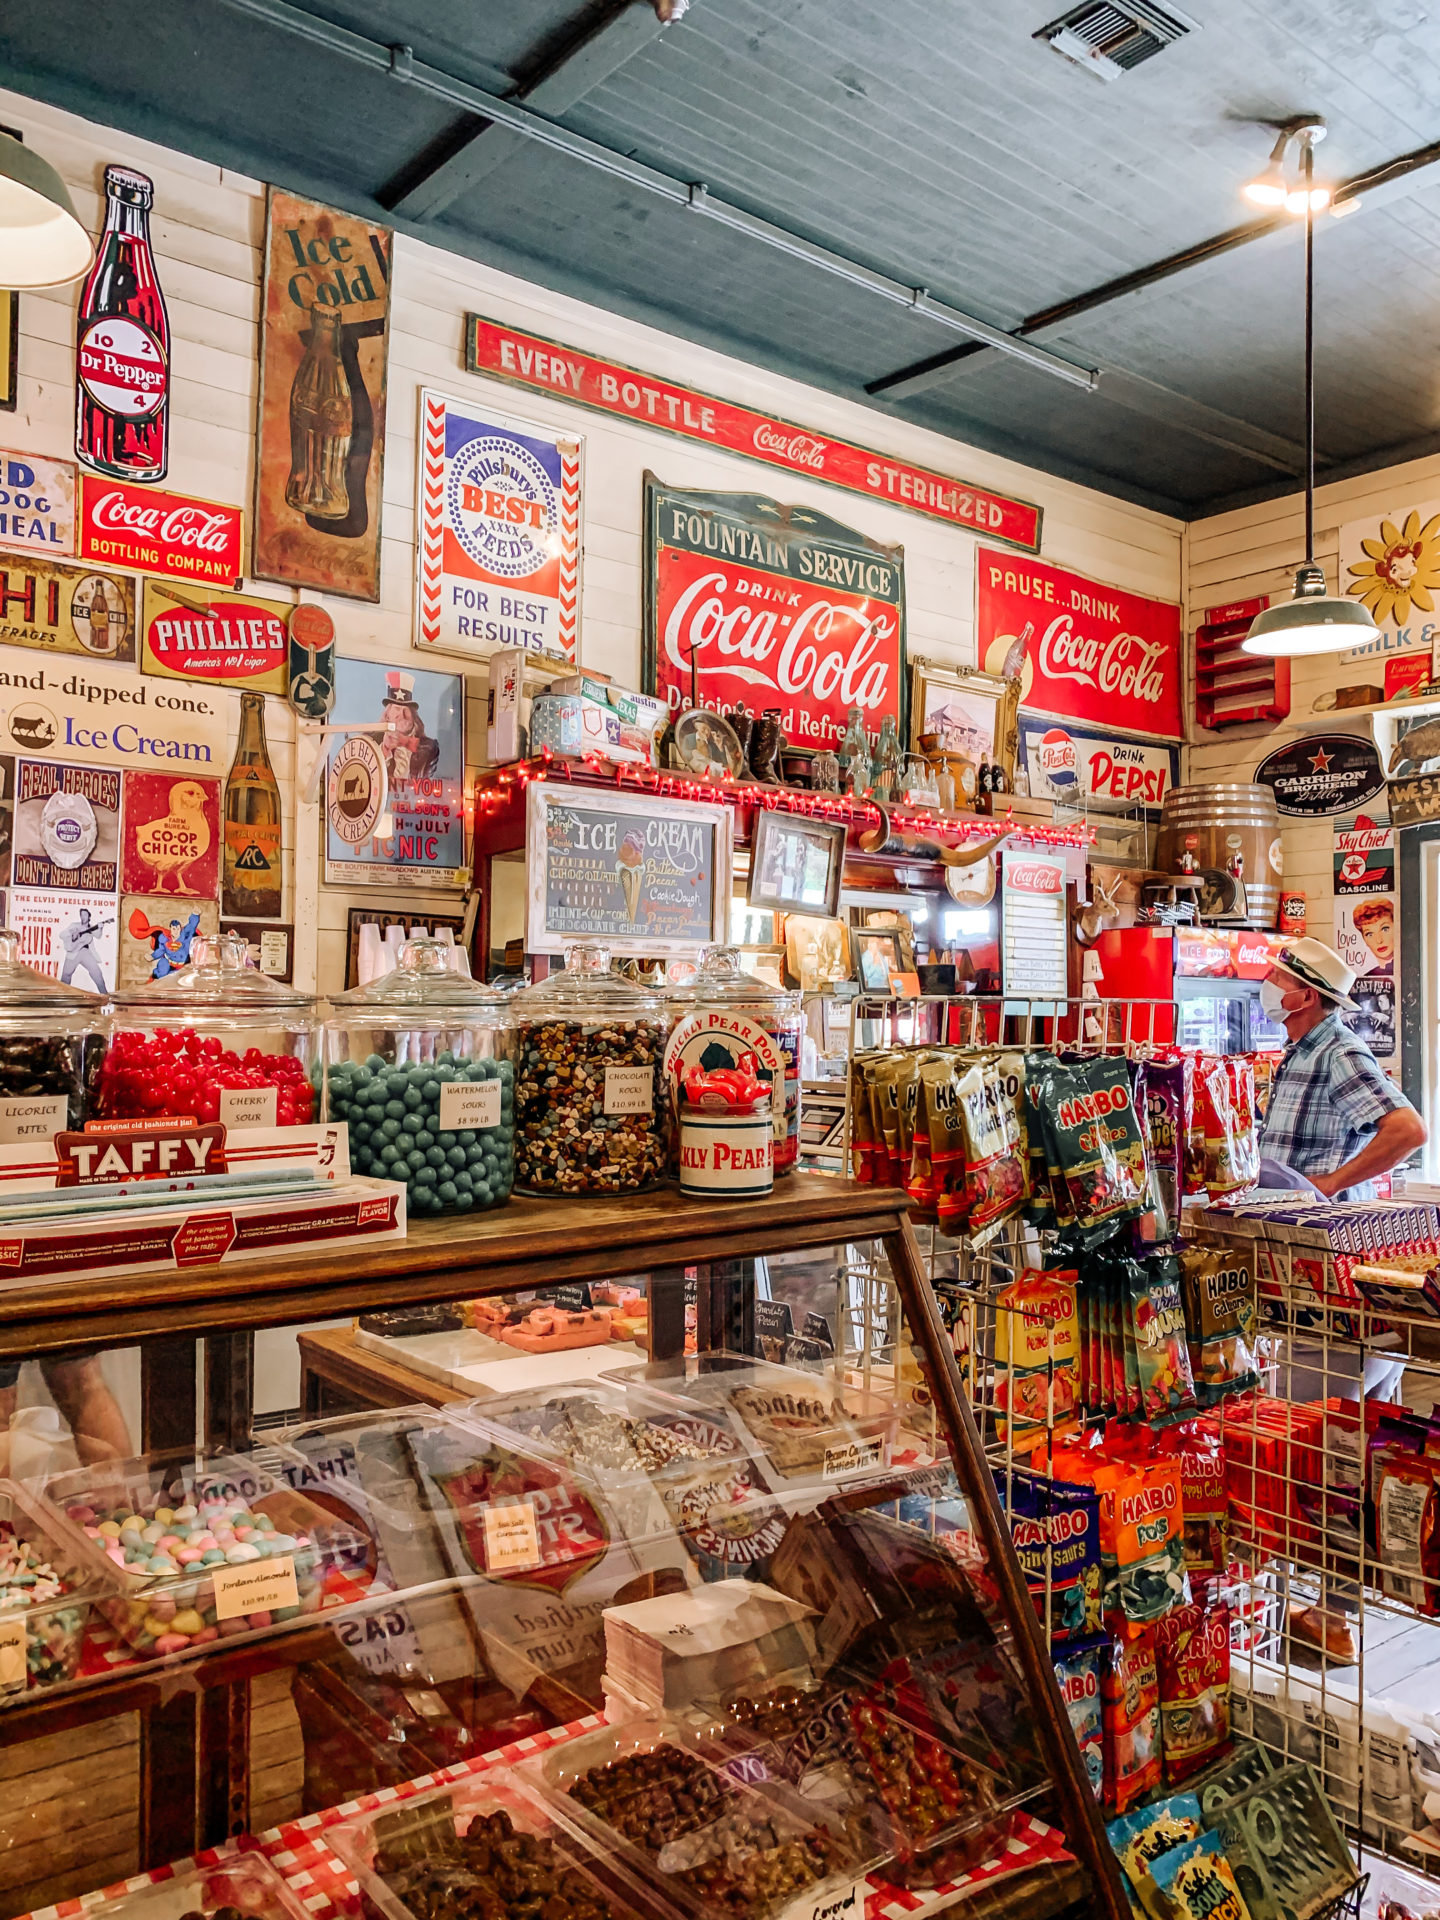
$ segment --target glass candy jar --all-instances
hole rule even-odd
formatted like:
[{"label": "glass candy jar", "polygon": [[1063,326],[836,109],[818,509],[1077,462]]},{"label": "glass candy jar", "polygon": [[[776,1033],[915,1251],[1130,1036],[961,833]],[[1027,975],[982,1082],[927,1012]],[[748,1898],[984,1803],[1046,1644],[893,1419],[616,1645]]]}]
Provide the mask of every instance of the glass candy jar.
[{"label": "glass candy jar", "polygon": [[505,997],[448,967],[452,949],[427,936],[412,936],[402,947],[397,968],[363,986],[335,996],[324,1030],[325,1118],[348,1123],[351,1167],[358,1173],[405,1182],[409,1212],[418,1216],[486,1209],[508,1201],[514,1181],[514,1077],[512,1020]]},{"label": "glass candy jar", "polygon": [[80,1129],[89,1115],[95,1081],[105,1053],[104,1022],[105,1002],[99,994],[56,979],[22,962],[18,934],[0,929],[0,1146],[47,1140],[60,1131]]},{"label": "glass candy jar", "polygon": [[667,1026],[661,996],[639,990],[611,973],[608,947],[578,940],[565,950],[566,969],[513,997],[517,1025],[516,1094],[516,1182],[525,1191],[558,1196],[629,1193],[655,1187],[666,1177],[668,1117],[659,1082]]},{"label": "glass candy jar", "polygon": [[202,1123],[219,1121],[229,1128],[305,1125],[317,1119],[318,1033],[314,998],[255,969],[244,937],[232,932],[194,938],[190,965],[115,998],[116,1011],[110,1046],[97,1078],[92,1115],[107,1120],[193,1119]]},{"label": "glass candy jar", "polygon": [[735,1065],[746,1051],[756,1055],[758,1077],[770,1083],[774,1134],[774,1173],[776,1180],[796,1170],[799,1149],[800,1063],[803,1020],[801,994],[776,987],[742,970],[740,949],[728,945],[709,948],[694,979],[666,994],[675,1018],[666,1052],[670,1096],[674,1098],[676,1077],[693,1066],[706,1070]]}]

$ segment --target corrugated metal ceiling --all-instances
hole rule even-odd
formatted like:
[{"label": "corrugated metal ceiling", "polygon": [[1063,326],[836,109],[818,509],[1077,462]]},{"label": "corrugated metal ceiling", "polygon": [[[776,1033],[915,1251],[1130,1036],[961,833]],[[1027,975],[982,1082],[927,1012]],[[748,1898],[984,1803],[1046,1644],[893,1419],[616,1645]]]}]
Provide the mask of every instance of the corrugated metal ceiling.
[{"label": "corrugated metal ceiling", "polygon": [[[1197,31],[1108,87],[1032,38],[1060,0],[887,0],[694,0],[686,17],[649,37],[627,31],[624,61],[553,110],[564,126],[874,267],[1009,330],[1033,314],[1243,221],[1239,184],[1262,163],[1271,137],[1260,122],[1315,109],[1330,121],[1320,168],[1344,179],[1440,138],[1440,32],[1422,0],[1190,0]],[[1046,347],[1118,376],[1089,396],[988,349],[956,364],[937,385],[890,403],[906,417],[1187,516],[1293,482],[1274,446],[1299,439],[1299,246],[1292,231],[1255,242],[1036,336]],[[477,132],[475,117],[227,0],[54,0],[6,13],[0,79],[44,99],[372,212]],[[490,171],[415,229],[433,240],[858,398],[869,384],[958,343],[956,335],[576,160],[491,130]],[[1440,384],[1431,376],[1440,267],[1440,166],[1384,190],[1348,222],[1322,221],[1318,239],[1321,460],[1338,472],[1440,441]],[[307,0],[296,12],[391,46],[487,92],[522,95],[624,9],[622,0]]]}]

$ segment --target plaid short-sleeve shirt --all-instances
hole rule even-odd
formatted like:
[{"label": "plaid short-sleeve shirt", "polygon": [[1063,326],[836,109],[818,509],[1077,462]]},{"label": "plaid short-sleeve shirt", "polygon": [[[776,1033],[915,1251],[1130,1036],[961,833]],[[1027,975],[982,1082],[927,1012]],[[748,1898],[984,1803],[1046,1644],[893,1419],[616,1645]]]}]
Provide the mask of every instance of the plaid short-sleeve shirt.
[{"label": "plaid short-sleeve shirt", "polygon": [[[1350,1160],[1367,1142],[1386,1113],[1411,1106],[1399,1088],[1384,1075],[1369,1047],[1344,1026],[1337,1011],[1324,1019],[1299,1040],[1287,1046],[1275,1076],[1260,1142],[1261,1152],[1302,1172],[1330,1173]],[[1358,1199],[1373,1197],[1373,1183],[1365,1182],[1335,1197]]]}]

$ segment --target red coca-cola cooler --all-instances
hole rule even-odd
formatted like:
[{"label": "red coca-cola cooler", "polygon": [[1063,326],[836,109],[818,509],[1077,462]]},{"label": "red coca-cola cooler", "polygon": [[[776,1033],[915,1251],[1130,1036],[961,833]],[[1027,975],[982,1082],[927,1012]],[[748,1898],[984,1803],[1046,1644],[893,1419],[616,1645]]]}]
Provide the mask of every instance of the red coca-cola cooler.
[{"label": "red coca-cola cooler", "polygon": [[1087,952],[1086,975],[1093,975],[1097,961],[1100,977],[1093,979],[1094,989],[1102,1001],[1123,1003],[1112,1008],[1107,1020],[1107,1038],[1166,1045],[1176,1040],[1174,928],[1139,926],[1101,931]]},{"label": "red coca-cola cooler", "polygon": [[[1243,928],[1185,927],[1136,927],[1099,933],[1094,945],[1103,977],[1094,984],[1101,999],[1123,1002],[1134,1040],[1176,1041],[1185,1048],[1224,1053],[1283,1048],[1285,1032],[1266,1021],[1259,1005],[1259,987],[1287,936]],[[1142,1003],[1171,1000],[1174,1008],[1148,1007]]]}]

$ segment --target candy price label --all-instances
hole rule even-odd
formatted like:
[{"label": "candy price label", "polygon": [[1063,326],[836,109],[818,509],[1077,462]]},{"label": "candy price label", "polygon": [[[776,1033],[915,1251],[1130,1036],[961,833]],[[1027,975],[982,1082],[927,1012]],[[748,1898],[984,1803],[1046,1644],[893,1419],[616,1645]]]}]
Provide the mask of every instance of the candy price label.
[{"label": "candy price label", "polygon": [[0,1619],[0,1688],[11,1689],[24,1686],[26,1682],[26,1628],[24,1616]]},{"label": "candy price label", "polygon": [[864,1912],[863,1896],[866,1882],[856,1881],[847,1888],[809,1896],[797,1901],[785,1909],[780,1920],[860,1920]]},{"label": "candy price label", "polygon": [[526,1502],[485,1506],[483,1516],[486,1571],[492,1574],[531,1569],[540,1564],[541,1558],[535,1509]]},{"label": "candy price label", "polygon": [[654,1068],[650,1066],[607,1066],[605,1070],[604,1109],[605,1116],[617,1116],[652,1113],[654,1104]]},{"label": "candy price label", "polygon": [[21,1144],[36,1140],[49,1140],[54,1134],[64,1131],[68,1123],[68,1101],[65,1095],[46,1097],[0,1099],[0,1144]]},{"label": "candy price label", "polygon": [[221,1622],[259,1612],[299,1606],[299,1598],[293,1559],[287,1556],[256,1563],[249,1563],[215,1568],[213,1576],[217,1617]]},{"label": "candy price label", "polygon": [[221,1089],[219,1093],[219,1121],[228,1128],[273,1127],[277,1125],[278,1105],[278,1087],[271,1085],[262,1088]]},{"label": "candy price label", "polygon": [[480,1082],[466,1081],[443,1084],[440,1090],[439,1119],[441,1131],[456,1131],[466,1129],[486,1129],[498,1126],[501,1119],[502,1089],[499,1079]]},{"label": "candy price label", "polygon": [[879,1440],[869,1442],[849,1443],[825,1449],[823,1476],[827,1480],[845,1477],[858,1472],[872,1470],[881,1464],[882,1449]]}]

